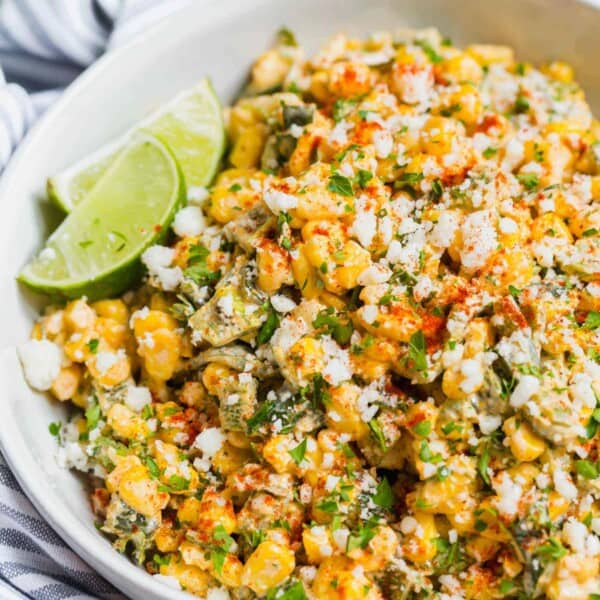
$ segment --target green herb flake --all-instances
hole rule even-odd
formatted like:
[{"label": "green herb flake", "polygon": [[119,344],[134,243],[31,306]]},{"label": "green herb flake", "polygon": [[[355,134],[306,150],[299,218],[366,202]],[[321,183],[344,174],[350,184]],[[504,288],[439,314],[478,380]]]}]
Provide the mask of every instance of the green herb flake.
[{"label": "green herb flake", "polygon": [[493,147],[487,147],[482,153],[483,157],[487,159],[489,159],[496,155],[498,151],[498,149]]},{"label": "green herb flake", "polygon": [[51,422],[48,427],[48,429],[49,433],[53,436],[58,437],[59,434],[62,426],[62,422]]},{"label": "green herb flake", "polygon": [[88,431],[95,429],[100,419],[101,415],[101,410],[99,404],[95,402],[85,410],[85,414],[86,422]]},{"label": "green herb flake", "polygon": [[369,171],[361,169],[359,169],[356,178],[358,184],[363,190],[373,178],[373,174]]},{"label": "green herb flake", "polygon": [[530,173],[518,174],[517,177],[518,181],[525,187],[527,191],[531,191],[537,188],[539,184],[539,180],[536,174]]},{"label": "green herb flake", "polygon": [[333,192],[340,195],[348,197],[353,197],[353,191],[352,184],[350,179],[337,173],[330,177],[328,185],[328,189]]},{"label": "green herb flake", "polygon": [[409,358],[412,360],[414,368],[419,372],[426,371],[428,366],[427,359],[425,336],[421,330],[420,330],[412,334],[409,342],[408,353]]},{"label": "green herb flake", "polygon": [[430,433],[432,428],[431,423],[427,420],[423,420],[418,423],[412,427],[413,432],[417,434],[418,436],[422,437],[426,437]]},{"label": "green herb flake", "polygon": [[295,463],[299,465],[302,461],[304,459],[307,447],[307,439],[305,438],[301,443],[287,453],[291,456]]},{"label": "green herb flake", "polygon": [[591,310],[588,314],[582,326],[586,329],[592,330],[597,329],[600,325],[600,312]]},{"label": "green herb flake", "polygon": [[576,460],[575,463],[576,472],[583,477],[587,479],[595,479],[599,477],[599,473],[598,466],[591,461],[587,460]]}]

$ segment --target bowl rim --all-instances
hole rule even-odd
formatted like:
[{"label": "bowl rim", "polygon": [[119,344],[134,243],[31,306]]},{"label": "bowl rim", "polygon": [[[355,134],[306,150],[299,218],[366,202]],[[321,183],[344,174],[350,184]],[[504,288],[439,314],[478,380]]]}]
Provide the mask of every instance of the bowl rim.
[{"label": "bowl rim", "polygon": [[[69,547],[94,570],[99,573],[116,588],[122,590],[125,584],[132,585],[137,598],[143,593],[155,594],[157,585],[151,575],[117,552],[100,537],[72,518],[58,498],[48,493],[43,480],[35,477],[33,471],[38,466],[30,454],[22,437],[12,411],[6,411],[0,425],[0,449],[13,474],[27,497],[44,519]],[[172,22],[181,18],[186,12],[195,13],[199,6],[203,7],[202,20],[196,20],[195,32],[199,34],[231,16],[263,3],[282,3],[287,0],[255,0],[244,2],[233,0],[185,0],[171,12],[128,41],[116,47],[112,47],[73,81],[55,102],[28,132],[11,158],[0,177],[0,199],[6,194],[19,167],[26,157],[30,147],[34,146],[57,114],[63,111],[73,97],[84,91],[89,82],[101,77],[125,56],[134,53],[162,35],[163,30],[170,28]],[[171,600],[183,600],[192,596],[162,585],[160,592],[163,598]],[[0,348],[0,360],[13,360],[18,368],[18,361],[14,347]],[[600,10],[600,0],[567,0],[572,4]],[[13,212],[18,211],[18,203],[13,202]]]}]

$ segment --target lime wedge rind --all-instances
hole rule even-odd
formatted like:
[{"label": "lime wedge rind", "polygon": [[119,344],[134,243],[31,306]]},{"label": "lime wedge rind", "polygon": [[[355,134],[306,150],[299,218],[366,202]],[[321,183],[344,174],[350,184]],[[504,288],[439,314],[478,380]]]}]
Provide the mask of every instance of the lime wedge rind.
[{"label": "lime wedge rind", "polygon": [[211,182],[218,168],[225,146],[225,136],[221,105],[209,80],[204,79],[194,87],[181,92],[167,103],[152,113],[123,135],[105,145],[89,156],[48,179],[47,186],[48,195],[52,202],[67,214],[88,195],[95,184],[103,175],[121,149],[128,144],[132,137],[139,131],[145,131],[159,138],[171,148],[179,163],[188,187],[205,186]]},{"label": "lime wedge rind", "polygon": [[93,299],[116,295],[136,284],[144,272],[139,259],[146,248],[163,240],[168,233],[168,228],[176,212],[185,202],[186,190],[184,177],[172,151],[156,137],[138,132],[116,157],[83,203],[74,210],[48,239],[46,246],[21,272],[18,279],[32,289],[53,296],[72,298],[83,296]]}]

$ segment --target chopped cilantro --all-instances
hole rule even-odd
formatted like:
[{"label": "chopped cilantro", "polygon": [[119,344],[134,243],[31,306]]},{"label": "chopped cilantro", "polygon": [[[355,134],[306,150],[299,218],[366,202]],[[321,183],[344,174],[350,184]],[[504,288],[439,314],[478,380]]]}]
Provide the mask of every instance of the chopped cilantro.
[{"label": "chopped cilantro", "polygon": [[331,175],[329,180],[328,189],[333,192],[343,196],[352,197],[353,193],[352,183],[351,183],[350,179],[338,173]]},{"label": "chopped cilantro", "polygon": [[60,432],[62,426],[62,422],[51,422],[48,427],[49,433],[54,436],[58,436]]},{"label": "chopped cilantro", "polygon": [[99,339],[95,338],[93,339],[92,339],[87,342],[87,346],[89,350],[92,354],[96,354],[98,349],[99,343]]},{"label": "chopped cilantro", "polygon": [[416,424],[412,429],[415,433],[421,437],[426,437],[431,431],[431,423],[427,420],[423,420]]},{"label": "chopped cilantro", "polygon": [[517,174],[517,178],[522,185],[527,189],[525,190],[531,191],[537,188],[539,184],[539,180],[536,174],[531,173]]},{"label": "chopped cilantro", "polygon": [[233,192],[237,192],[241,190],[242,188],[242,186],[238,183],[233,183],[228,189],[228,191]]},{"label": "chopped cilantro", "polygon": [[582,237],[590,237],[595,235],[598,234],[598,229],[594,228],[590,228],[582,232]]},{"label": "chopped cilantro", "polygon": [[566,548],[555,538],[549,538],[547,542],[536,549],[534,553],[542,558],[546,562],[555,561],[561,558],[567,554]]},{"label": "chopped cilantro", "polygon": [[296,464],[300,464],[304,458],[306,452],[307,446],[307,439],[305,438],[294,448],[288,452]]},{"label": "chopped cilantro", "polygon": [[588,314],[582,326],[586,329],[592,330],[597,329],[600,325],[600,312],[591,310]]},{"label": "chopped cilantro", "polygon": [[424,371],[428,368],[425,338],[423,332],[420,330],[412,334],[409,342],[408,353],[409,358],[412,360],[414,367],[417,371]]},{"label": "chopped cilantro", "polygon": [[101,416],[101,412],[99,404],[95,400],[94,403],[86,409],[85,414],[86,422],[88,431],[95,429],[99,421]]},{"label": "chopped cilantro", "polygon": [[482,153],[483,157],[487,159],[489,159],[496,155],[498,151],[498,149],[493,147],[487,147]]},{"label": "chopped cilantro", "polygon": [[587,479],[595,479],[599,477],[599,471],[598,464],[594,464],[592,461],[586,460],[576,460],[575,463],[575,467],[578,474]]},{"label": "chopped cilantro", "polygon": [[363,190],[367,185],[373,178],[373,174],[369,171],[361,169],[360,168],[358,172],[356,178],[359,185]]}]

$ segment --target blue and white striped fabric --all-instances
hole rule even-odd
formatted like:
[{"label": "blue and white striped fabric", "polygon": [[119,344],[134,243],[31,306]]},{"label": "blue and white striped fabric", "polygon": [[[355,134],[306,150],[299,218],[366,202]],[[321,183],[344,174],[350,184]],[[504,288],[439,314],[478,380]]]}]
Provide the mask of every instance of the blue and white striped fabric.
[{"label": "blue and white striped fabric", "polygon": [[[29,128],[60,94],[63,88],[105,51],[128,40],[137,33],[190,0],[0,0],[0,173]],[[120,600],[124,597],[72,552],[36,511],[23,493],[0,454],[0,600],[33,599],[37,600],[92,599]]]}]

